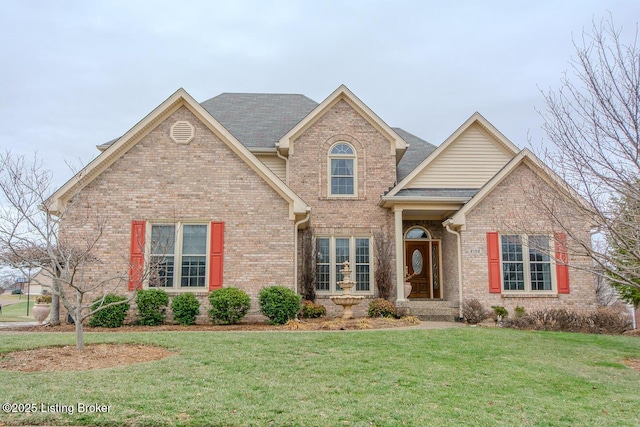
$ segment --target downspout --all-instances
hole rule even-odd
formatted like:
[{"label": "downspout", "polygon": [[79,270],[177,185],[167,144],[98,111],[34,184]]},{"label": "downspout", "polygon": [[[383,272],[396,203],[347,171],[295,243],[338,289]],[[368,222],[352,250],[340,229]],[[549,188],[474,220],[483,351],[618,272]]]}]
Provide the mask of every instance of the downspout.
[{"label": "downspout", "polygon": [[462,319],[463,317],[463,306],[462,283],[462,258],[461,237],[460,233],[450,228],[451,224],[451,220],[447,220],[444,224],[447,231],[450,233],[455,235],[457,239],[458,269],[458,280],[459,302],[459,318]]},{"label": "downspout", "polygon": [[299,226],[304,223],[309,221],[311,212],[311,208],[307,206],[307,212],[305,218],[295,222],[294,227],[294,292],[298,295],[298,234]]},{"label": "downspout", "polygon": [[279,143],[276,143],[276,153],[277,157],[283,159],[285,163],[285,182],[288,186],[289,182],[289,168],[288,157],[283,156],[280,152],[279,149]]}]

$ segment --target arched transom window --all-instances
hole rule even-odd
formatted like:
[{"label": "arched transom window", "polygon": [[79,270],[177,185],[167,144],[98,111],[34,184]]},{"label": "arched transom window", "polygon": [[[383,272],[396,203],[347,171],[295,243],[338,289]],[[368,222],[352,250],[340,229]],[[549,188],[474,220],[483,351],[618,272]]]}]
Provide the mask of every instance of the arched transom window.
[{"label": "arched transom window", "polygon": [[339,142],[332,146],[329,152],[329,181],[330,195],[339,196],[352,196],[356,194],[356,154],[354,149],[351,145],[344,142]]}]

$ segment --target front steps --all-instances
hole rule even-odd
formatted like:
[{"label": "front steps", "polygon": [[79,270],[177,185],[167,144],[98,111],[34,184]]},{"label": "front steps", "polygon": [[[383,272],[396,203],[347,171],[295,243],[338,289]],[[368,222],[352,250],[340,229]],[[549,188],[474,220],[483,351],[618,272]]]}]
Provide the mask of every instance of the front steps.
[{"label": "front steps", "polygon": [[451,307],[451,303],[449,301],[441,300],[430,300],[426,299],[422,300],[413,299],[409,299],[406,303],[402,304],[403,310],[405,314],[415,316],[424,321],[455,321],[459,313],[457,307]]}]

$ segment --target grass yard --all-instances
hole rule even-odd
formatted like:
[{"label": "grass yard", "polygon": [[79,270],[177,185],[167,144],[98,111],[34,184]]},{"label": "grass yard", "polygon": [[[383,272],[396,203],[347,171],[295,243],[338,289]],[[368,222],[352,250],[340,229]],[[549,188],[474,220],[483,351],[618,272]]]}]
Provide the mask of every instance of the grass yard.
[{"label": "grass yard", "polygon": [[[0,402],[35,403],[35,414],[0,414],[0,425],[26,424],[163,426],[168,425],[240,426],[640,426],[640,374],[622,363],[627,358],[640,359],[640,338],[633,337],[514,331],[495,328],[465,328],[461,329],[345,332],[221,332],[91,333],[86,336],[87,343],[139,343],[162,346],[178,353],[162,360],[124,367],[90,371],[25,373],[5,371],[0,374]],[[64,333],[27,334],[0,332],[0,352],[50,345],[73,344],[73,335]],[[77,413],[77,403],[110,405],[108,413]],[[63,404],[75,408],[74,414],[47,411]]]},{"label": "grass yard", "polygon": [[26,316],[26,312],[27,306],[26,296],[23,296],[24,300],[10,305],[6,304],[2,304],[2,309],[0,315],[0,322],[33,322],[34,320],[32,313],[32,309],[35,302],[35,296],[30,297],[30,303],[29,316]]}]

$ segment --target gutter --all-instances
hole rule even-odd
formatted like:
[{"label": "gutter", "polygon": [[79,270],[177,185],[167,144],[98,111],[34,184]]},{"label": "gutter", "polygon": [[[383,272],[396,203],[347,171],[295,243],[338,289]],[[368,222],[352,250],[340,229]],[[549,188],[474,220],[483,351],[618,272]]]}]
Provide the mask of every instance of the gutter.
[{"label": "gutter", "polygon": [[443,224],[448,232],[455,235],[457,239],[458,268],[458,280],[459,302],[459,318],[462,319],[463,317],[463,306],[462,283],[462,257],[461,240],[461,236],[459,232],[451,229],[452,221],[451,219],[447,219]]},{"label": "gutter", "polygon": [[294,292],[298,295],[298,234],[299,226],[304,223],[309,222],[311,213],[311,208],[307,206],[306,217],[294,223]]},{"label": "gutter", "polygon": [[283,156],[280,152],[279,147],[279,143],[280,142],[276,143],[276,148],[275,152],[277,157],[283,159],[285,163],[285,184],[289,185],[289,166],[288,157]]}]

